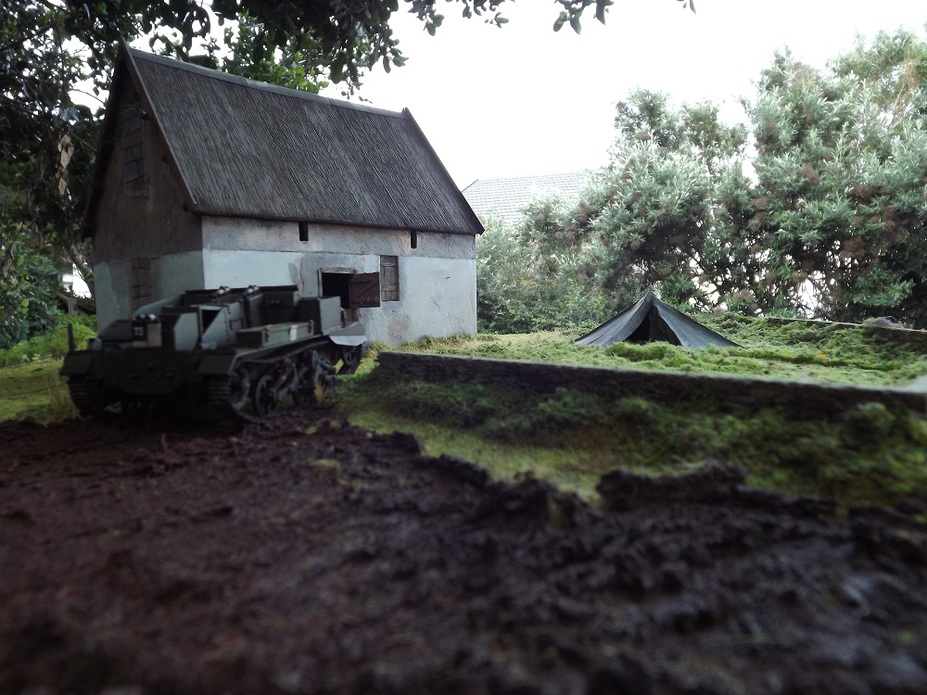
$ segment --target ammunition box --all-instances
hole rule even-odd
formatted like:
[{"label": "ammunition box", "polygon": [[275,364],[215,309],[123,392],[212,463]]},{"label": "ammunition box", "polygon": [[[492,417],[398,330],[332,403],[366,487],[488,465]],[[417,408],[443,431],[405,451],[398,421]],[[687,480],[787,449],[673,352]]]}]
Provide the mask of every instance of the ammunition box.
[{"label": "ammunition box", "polygon": [[290,324],[278,324],[261,326],[240,330],[236,338],[237,347],[254,348],[259,348],[285,344],[310,336],[310,327],[308,323],[292,323]]}]

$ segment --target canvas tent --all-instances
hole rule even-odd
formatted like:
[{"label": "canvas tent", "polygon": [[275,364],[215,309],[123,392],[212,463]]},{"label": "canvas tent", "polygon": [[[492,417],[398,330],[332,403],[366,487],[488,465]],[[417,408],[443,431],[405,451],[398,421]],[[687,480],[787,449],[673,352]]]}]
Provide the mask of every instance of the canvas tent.
[{"label": "canvas tent", "polygon": [[652,291],[647,291],[635,304],[621,312],[589,333],[578,339],[576,343],[605,347],[617,342],[627,341],[634,342],[663,341],[689,348],[704,347],[711,345],[722,347],[739,347],[734,343],[707,328],[660,300]]}]

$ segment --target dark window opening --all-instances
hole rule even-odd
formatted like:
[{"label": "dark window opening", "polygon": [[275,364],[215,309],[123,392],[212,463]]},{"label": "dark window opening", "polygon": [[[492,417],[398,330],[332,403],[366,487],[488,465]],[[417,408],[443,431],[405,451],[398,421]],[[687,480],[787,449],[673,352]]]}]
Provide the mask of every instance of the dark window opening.
[{"label": "dark window opening", "polygon": [[349,319],[356,320],[356,309],[376,307],[380,307],[380,290],[379,273],[325,272],[321,272],[321,296],[336,296],[340,298],[341,305],[348,314]]},{"label": "dark window opening", "polygon": [[299,224],[299,241],[303,243],[308,242],[309,238],[309,223],[305,221],[301,221]]},{"label": "dark window opening", "polygon": [[321,294],[323,297],[336,296],[341,298],[341,306],[346,309],[349,308],[350,290],[350,280],[352,273],[334,272],[322,272],[321,277]]},{"label": "dark window opening", "polygon": [[416,249],[417,247],[417,232],[413,230],[410,233],[410,245],[412,249]]},{"label": "dark window opening", "polygon": [[380,297],[382,301],[396,301],[400,300],[399,291],[398,256],[380,256],[380,289],[381,293]]},{"label": "dark window opening", "polygon": [[204,332],[210,328],[218,316],[222,313],[222,309],[205,308],[205,307],[201,309],[202,332]]}]

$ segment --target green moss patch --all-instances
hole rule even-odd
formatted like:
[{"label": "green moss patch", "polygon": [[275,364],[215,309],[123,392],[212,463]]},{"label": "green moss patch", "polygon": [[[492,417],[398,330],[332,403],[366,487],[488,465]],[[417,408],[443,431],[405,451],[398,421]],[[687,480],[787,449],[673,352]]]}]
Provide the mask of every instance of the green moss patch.
[{"label": "green moss patch", "polygon": [[[571,388],[540,397],[482,383],[394,382],[370,369],[371,361],[354,381],[347,381],[336,396],[338,406],[357,422],[383,430],[400,429],[418,434],[432,453],[450,453],[479,462],[500,478],[531,473],[591,497],[599,475],[615,468],[650,474],[682,473],[708,461],[719,461],[745,469],[752,486],[830,498],[846,505],[893,504],[909,496],[927,501],[927,423],[920,413],[891,409],[880,403],[863,402],[835,417],[757,405],[746,412],[721,408],[712,401],[660,404],[639,396],[610,400]],[[872,326],[745,318],[733,315],[694,317],[743,347],[687,349],[665,343],[617,344],[605,349],[574,344],[576,336],[557,333],[430,338],[400,348],[406,351],[625,369],[658,370],[872,386],[899,386],[927,373],[927,344],[921,332],[878,329]]]},{"label": "green moss patch", "polygon": [[742,348],[716,348],[688,349],[661,342],[640,344],[617,343],[607,348],[577,345],[574,336],[551,332],[521,335],[482,335],[441,340],[430,338],[400,348],[406,351],[605,367],[723,374],[752,377],[882,386],[901,385],[927,373],[927,355],[907,331],[876,330],[869,326],[746,318],[734,315],[695,317],[701,322],[739,344]]}]

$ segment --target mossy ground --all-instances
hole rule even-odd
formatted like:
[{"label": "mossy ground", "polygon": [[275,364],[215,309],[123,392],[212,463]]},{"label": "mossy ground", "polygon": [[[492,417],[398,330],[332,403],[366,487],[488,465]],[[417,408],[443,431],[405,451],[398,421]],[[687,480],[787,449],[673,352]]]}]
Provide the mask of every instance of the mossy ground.
[{"label": "mossy ground", "polygon": [[738,348],[718,348],[688,349],[661,342],[640,344],[620,343],[604,348],[575,344],[576,336],[551,332],[520,335],[485,334],[444,339],[426,338],[419,342],[403,346],[402,350],[619,368],[653,369],[838,383],[853,383],[863,385],[901,385],[927,373],[927,353],[903,338],[905,332],[881,331],[865,326],[778,321],[774,319],[751,319],[733,315],[719,317],[699,317],[700,321],[742,346]]},{"label": "mossy ground", "polygon": [[[893,412],[880,403],[863,403],[835,419],[821,419],[814,413],[796,413],[777,408],[759,408],[746,413],[723,412],[712,402],[661,405],[639,397],[607,403],[593,394],[563,388],[545,399],[484,384],[440,384],[390,380],[378,373],[368,359],[356,376],[346,379],[334,395],[335,404],[356,423],[382,431],[403,430],[419,434],[430,454],[448,453],[477,461],[503,479],[531,473],[591,498],[599,475],[616,467],[649,474],[680,473],[712,460],[744,468],[753,486],[835,499],[843,505],[893,504],[910,497],[927,500],[927,422],[921,414],[905,411]],[[656,369],[868,385],[900,385],[927,372],[927,358],[907,341],[893,341],[890,334],[857,327],[782,322],[724,317],[714,327],[744,348],[689,350],[664,343],[619,344],[606,349],[574,345],[574,337],[553,333],[525,335],[488,335],[426,340],[403,346],[403,350],[622,368]]]},{"label": "mossy ground", "polygon": [[[404,381],[392,383],[375,370],[376,345],[355,375],[344,378],[327,402],[360,425],[380,431],[404,430],[418,434],[431,454],[450,454],[480,463],[503,480],[531,474],[591,498],[599,475],[616,467],[651,474],[682,472],[712,460],[743,467],[753,485],[790,492],[831,497],[846,505],[892,504],[910,496],[927,501],[927,421],[918,413],[890,411],[880,404],[864,403],[835,420],[819,419],[812,413],[795,413],[769,408],[740,414],[720,411],[711,403],[660,405],[639,397],[606,403],[594,395],[564,388],[542,399],[484,384],[437,384]],[[605,349],[575,345],[573,336],[551,333],[426,339],[403,350],[626,368],[655,369],[875,385],[897,385],[927,373],[927,357],[913,344],[867,328],[743,319],[738,317],[709,318],[703,322],[739,343],[744,348],[689,350],[663,343],[639,345],[621,344]],[[63,325],[56,332],[9,351],[0,351],[0,369],[0,419],[31,418],[44,422],[75,416],[64,382],[57,374],[67,343]],[[78,343],[82,344],[93,329],[79,328]]]}]

